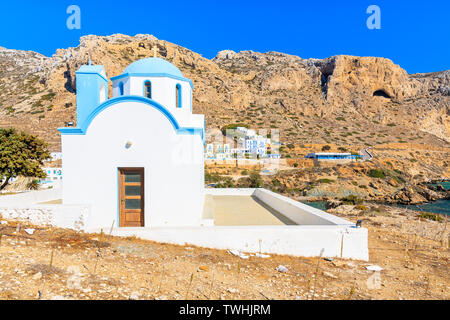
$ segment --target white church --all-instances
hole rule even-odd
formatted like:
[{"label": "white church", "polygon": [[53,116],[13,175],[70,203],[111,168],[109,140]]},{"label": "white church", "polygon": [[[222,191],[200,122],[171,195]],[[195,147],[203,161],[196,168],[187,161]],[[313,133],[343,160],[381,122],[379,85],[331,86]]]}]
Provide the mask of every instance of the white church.
[{"label": "white church", "polygon": [[112,98],[108,100],[108,80],[103,66],[93,65],[84,65],[76,72],[77,114],[76,127],[60,128],[62,143],[63,165],[63,204],[91,204],[91,214],[87,223],[89,227],[105,227],[114,225],[118,227],[170,226],[192,226],[200,224],[204,195],[204,163],[203,155],[205,128],[203,115],[192,114],[192,81],[184,77],[178,68],[161,58],[145,58],[129,65],[121,75],[112,78]]},{"label": "white church", "polygon": [[[356,226],[351,222],[262,188],[234,188],[214,189],[204,188],[205,116],[192,113],[192,96],[193,84],[172,64],[160,58],[145,58],[129,65],[121,75],[112,78],[112,98],[108,99],[108,80],[103,66],[84,65],[76,72],[77,126],[60,128],[62,143],[62,204],[44,204],[47,214],[44,218],[53,225],[91,232],[111,231],[114,236],[131,236],[162,242],[232,250],[308,256],[336,256],[368,260],[367,229]],[[5,216],[16,216],[28,211],[11,208],[0,213]],[[54,190],[60,198],[61,190]],[[7,200],[5,195],[0,202]]]}]

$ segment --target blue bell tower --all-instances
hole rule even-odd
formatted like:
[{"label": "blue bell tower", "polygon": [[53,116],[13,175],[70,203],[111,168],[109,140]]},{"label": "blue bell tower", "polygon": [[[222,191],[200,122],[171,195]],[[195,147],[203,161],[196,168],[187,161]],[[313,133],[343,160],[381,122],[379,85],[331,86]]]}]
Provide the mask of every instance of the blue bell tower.
[{"label": "blue bell tower", "polygon": [[89,61],[89,65],[82,65],[76,72],[76,93],[77,115],[77,127],[81,128],[91,112],[108,98],[108,81],[104,67],[100,65],[91,65],[91,61]]}]

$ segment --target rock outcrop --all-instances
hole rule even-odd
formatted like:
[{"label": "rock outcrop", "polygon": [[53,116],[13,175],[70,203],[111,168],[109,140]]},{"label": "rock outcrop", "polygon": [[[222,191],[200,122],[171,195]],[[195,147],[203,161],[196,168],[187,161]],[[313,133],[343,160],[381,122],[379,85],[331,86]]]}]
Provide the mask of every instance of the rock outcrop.
[{"label": "rock outcrop", "polygon": [[206,128],[218,128],[231,123],[245,123],[255,128],[279,129],[282,142],[299,144],[306,143],[333,143],[343,145],[363,145],[393,142],[409,142],[444,145],[450,142],[450,71],[411,75],[388,59],[372,57],[336,56],[325,59],[303,59],[296,56],[275,52],[260,53],[251,51],[236,52],[229,50],[220,51],[212,61],[180,46],[158,39],[151,35],[128,36],[116,34],[109,36],[83,36],[77,48],[58,49],[52,57],[46,57],[37,53],[0,48],[0,126],[13,126],[38,134],[50,142],[54,151],[59,149],[59,135],[56,128],[75,120],[75,71],[91,59],[92,63],[104,65],[109,77],[120,74],[127,65],[141,58],[153,56],[155,47],[158,56],[171,62],[181,69],[185,76],[192,79],[195,86],[193,104],[194,112],[206,114]]}]

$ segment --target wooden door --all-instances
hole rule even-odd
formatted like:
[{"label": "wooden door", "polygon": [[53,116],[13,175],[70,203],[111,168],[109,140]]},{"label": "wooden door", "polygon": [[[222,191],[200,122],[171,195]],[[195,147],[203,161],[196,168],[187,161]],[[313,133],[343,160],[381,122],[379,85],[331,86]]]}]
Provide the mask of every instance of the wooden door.
[{"label": "wooden door", "polygon": [[144,227],[144,168],[119,168],[119,227]]}]

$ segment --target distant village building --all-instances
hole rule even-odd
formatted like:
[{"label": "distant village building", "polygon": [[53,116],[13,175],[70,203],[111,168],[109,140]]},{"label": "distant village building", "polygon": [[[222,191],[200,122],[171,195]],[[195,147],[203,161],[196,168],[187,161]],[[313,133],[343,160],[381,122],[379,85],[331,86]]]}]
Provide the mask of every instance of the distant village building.
[{"label": "distant village building", "polygon": [[108,80],[103,65],[82,65],[76,73],[77,111],[77,126],[60,128],[63,158],[62,169],[64,173],[63,186],[63,204],[86,204],[91,206],[86,228],[109,228],[113,224],[119,227],[195,226],[200,224],[204,198],[204,115],[192,114],[192,81],[184,77],[180,70],[169,62],[159,58],[145,58],[130,64],[121,75],[112,78],[112,98],[108,100]]},{"label": "distant village building", "polygon": [[58,180],[62,180],[62,169],[61,167],[57,168],[45,167],[46,168],[42,168],[42,169],[46,174],[47,175],[45,179],[41,179],[40,183],[50,182]]},{"label": "distant village building", "polygon": [[273,154],[270,152],[272,143],[271,139],[257,134],[255,130],[244,127],[236,127],[235,129],[237,141],[235,142],[236,146],[230,147],[229,143],[224,144],[218,143],[207,143],[205,150],[205,159],[223,160],[248,157],[259,158],[278,158],[282,155],[277,154]]},{"label": "distant village building", "polygon": [[362,156],[354,154],[348,153],[340,153],[324,152],[320,152],[318,153],[310,153],[305,156],[305,158],[309,159],[326,160],[354,160],[362,158]]},{"label": "distant village building", "polygon": [[231,159],[233,158],[232,149],[230,149],[230,145],[228,144],[220,144],[208,143],[210,144],[206,144],[205,155],[205,159],[224,160]]}]

